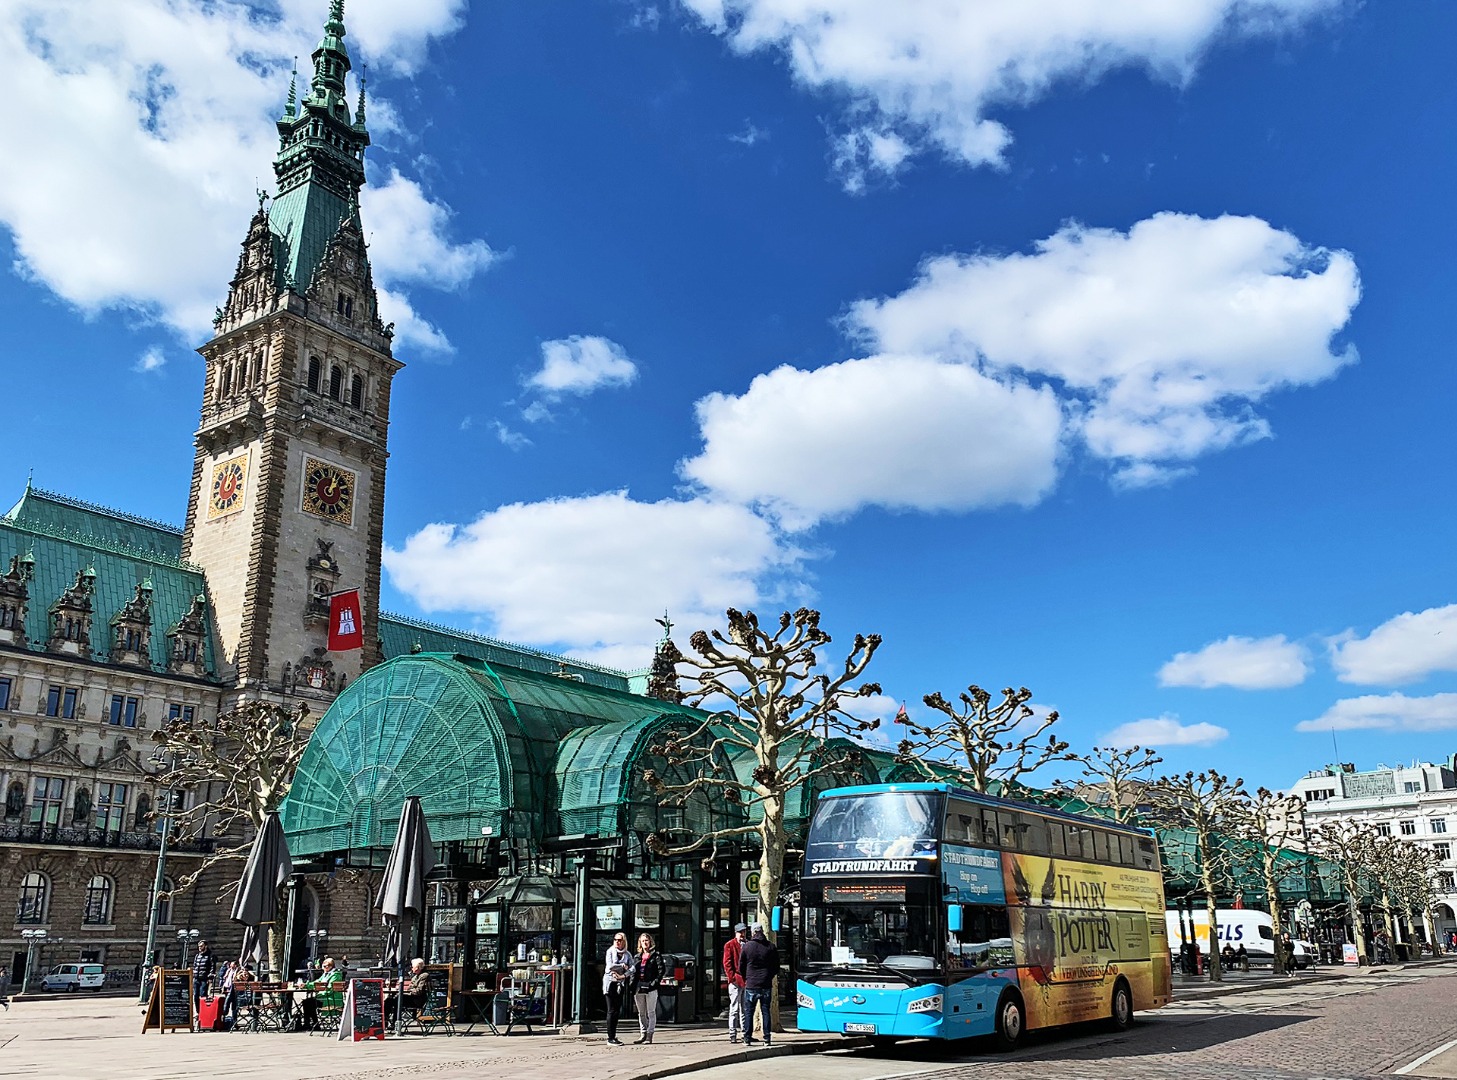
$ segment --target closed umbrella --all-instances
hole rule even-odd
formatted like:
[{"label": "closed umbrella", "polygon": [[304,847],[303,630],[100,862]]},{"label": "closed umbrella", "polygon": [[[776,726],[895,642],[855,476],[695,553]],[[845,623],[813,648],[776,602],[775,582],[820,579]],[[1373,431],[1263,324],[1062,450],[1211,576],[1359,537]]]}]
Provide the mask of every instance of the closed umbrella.
[{"label": "closed umbrella", "polygon": [[258,960],[263,951],[260,927],[274,922],[277,915],[277,892],[292,873],[293,865],[279,816],[276,812],[270,812],[256,835],[241,877],[231,914],[232,920],[245,926],[241,960],[245,963]]},{"label": "closed umbrella", "polygon": [[397,991],[396,1034],[401,1030],[404,971],[412,921],[423,917],[426,907],[426,878],[437,863],[419,797],[410,795],[403,805],[398,831],[387,862],[381,887],[374,906],[380,913],[388,932],[385,961],[398,967],[400,985]]}]

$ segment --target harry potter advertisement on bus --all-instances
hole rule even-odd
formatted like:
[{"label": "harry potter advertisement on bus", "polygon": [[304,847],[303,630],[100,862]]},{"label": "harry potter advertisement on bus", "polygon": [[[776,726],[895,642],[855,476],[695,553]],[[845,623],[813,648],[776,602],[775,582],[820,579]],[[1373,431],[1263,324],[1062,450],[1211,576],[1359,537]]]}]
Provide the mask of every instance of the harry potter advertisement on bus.
[{"label": "harry potter advertisement on bus", "polygon": [[1030,1026],[1061,1024],[1107,1016],[1114,978],[1121,974],[1128,980],[1135,1002],[1141,1007],[1157,993],[1155,969],[1163,965],[1151,964],[1150,918],[1156,918],[1162,930],[1163,920],[1157,879],[1151,872],[1037,856],[1003,853],[1004,885],[1008,899],[1011,934]]}]

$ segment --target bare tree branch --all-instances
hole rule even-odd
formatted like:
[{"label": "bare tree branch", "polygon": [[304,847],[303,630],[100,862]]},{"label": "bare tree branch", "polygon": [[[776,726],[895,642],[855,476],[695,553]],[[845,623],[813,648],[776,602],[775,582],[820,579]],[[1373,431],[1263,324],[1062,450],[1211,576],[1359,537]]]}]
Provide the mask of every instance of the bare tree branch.
[{"label": "bare tree branch", "polygon": [[923,724],[902,713],[895,718],[908,734],[898,745],[897,761],[911,764],[929,778],[937,778],[938,768],[960,773],[967,785],[977,792],[990,792],[993,781],[1007,786],[1053,761],[1076,759],[1068,751],[1068,744],[1049,732],[1045,745],[1035,741],[1058,721],[1058,712],[1049,712],[1029,733],[1019,728],[1036,713],[1026,704],[1032,696],[1028,688],[1002,690],[1002,700],[993,706],[991,694],[975,684],[959,695],[960,707],[954,706],[938,692],[924,696],[924,705],[946,716],[944,721]]}]

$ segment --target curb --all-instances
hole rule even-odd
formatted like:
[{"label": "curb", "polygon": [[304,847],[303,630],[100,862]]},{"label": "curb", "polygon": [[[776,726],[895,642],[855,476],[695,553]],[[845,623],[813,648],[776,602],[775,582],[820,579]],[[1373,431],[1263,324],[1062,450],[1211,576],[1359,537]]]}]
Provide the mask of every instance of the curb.
[{"label": "curb", "polygon": [[1258,983],[1240,983],[1232,986],[1213,988],[1213,984],[1206,981],[1201,985],[1212,988],[1180,995],[1179,988],[1175,988],[1174,1003],[1182,1003],[1274,988],[1290,988],[1316,983],[1334,982],[1353,977],[1446,965],[1457,964],[1457,957],[1443,957],[1438,959],[1386,965],[1373,965],[1326,974],[1317,972],[1301,976],[1274,978]]},{"label": "curb", "polygon": [[867,1046],[869,1041],[838,1036],[833,1039],[819,1039],[754,1048],[738,1049],[698,1061],[633,1074],[632,1080],[662,1080],[666,1078],[742,1062],[802,1054],[817,1053],[830,1048]]}]

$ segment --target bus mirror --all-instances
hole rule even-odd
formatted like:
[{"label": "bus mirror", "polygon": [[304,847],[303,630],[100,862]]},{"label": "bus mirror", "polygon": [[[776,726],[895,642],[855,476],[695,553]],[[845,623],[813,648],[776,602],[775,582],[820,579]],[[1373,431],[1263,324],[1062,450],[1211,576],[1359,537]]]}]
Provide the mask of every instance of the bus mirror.
[{"label": "bus mirror", "polygon": [[781,931],[783,919],[783,911],[782,907],[776,906],[771,910],[770,927],[771,931],[777,934]]},{"label": "bus mirror", "polygon": [[962,906],[957,903],[952,903],[947,905],[947,928],[950,933],[960,933],[963,928],[963,917]]}]

